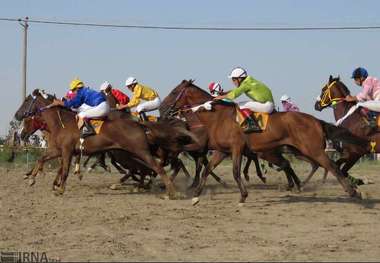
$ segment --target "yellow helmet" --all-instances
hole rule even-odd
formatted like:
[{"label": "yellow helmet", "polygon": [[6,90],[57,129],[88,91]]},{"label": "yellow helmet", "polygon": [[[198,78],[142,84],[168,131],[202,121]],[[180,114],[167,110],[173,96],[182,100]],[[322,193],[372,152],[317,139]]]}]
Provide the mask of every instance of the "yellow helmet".
[{"label": "yellow helmet", "polygon": [[72,80],[70,84],[70,90],[74,90],[78,88],[84,87],[84,83],[80,80],[77,78],[73,80]]}]

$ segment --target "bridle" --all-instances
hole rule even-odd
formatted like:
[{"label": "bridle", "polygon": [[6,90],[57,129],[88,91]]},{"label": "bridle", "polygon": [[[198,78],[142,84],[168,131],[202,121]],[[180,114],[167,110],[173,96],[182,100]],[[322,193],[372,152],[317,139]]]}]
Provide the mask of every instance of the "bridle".
[{"label": "bridle", "polygon": [[37,96],[31,95],[32,97],[32,99],[29,104],[26,111],[23,114],[23,118],[25,118],[35,115],[35,112],[32,112],[31,110],[35,103],[37,99]]},{"label": "bridle", "polygon": [[[187,89],[186,90],[187,86],[186,84],[181,90],[180,92],[175,99],[172,105],[165,111],[164,115],[169,115],[169,117],[176,115],[176,112],[173,112],[173,110],[176,106],[177,102],[181,99]],[[180,110],[179,108],[177,111]]]},{"label": "bridle", "polygon": [[327,87],[324,92],[323,91],[322,97],[319,102],[321,107],[331,106],[330,105],[331,103],[335,101],[335,102],[339,103],[343,101],[344,101],[345,98],[343,97],[336,98],[332,98],[331,93],[331,91],[337,82],[337,80],[331,82]]}]

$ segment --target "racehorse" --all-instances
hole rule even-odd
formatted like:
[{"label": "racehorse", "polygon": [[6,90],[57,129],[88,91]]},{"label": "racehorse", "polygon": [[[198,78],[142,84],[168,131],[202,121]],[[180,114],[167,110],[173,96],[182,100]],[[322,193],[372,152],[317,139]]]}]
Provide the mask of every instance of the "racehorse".
[{"label": "racehorse", "polygon": [[[356,110],[342,122],[341,126],[347,128],[353,134],[371,142],[372,146],[372,149],[368,148],[358,147],[355,145],[344,145],[344,156],[337,161],[337,165],[342,166],[342,172],[347,176],[350,168],[359,160],[361,156],[370,152],[380,153],[380,132],[371,133],[371,129],[368,125],[368,122],[360,110]],[[320,98],[315,103],[315,110],[320,111],[328,107],[333,107],[335,120],[338,120],[344,116],[356,103],[345,101],[345,97],[351,94],[349,90],[339,77],[335,78],[331,74],[327,84],[322,87]]]},{"label": "racehorse", "polygon": [[[172,182],[167,176],[162,166],[157,163],[153,157],[150,151],[151,146],[148,141],[152,144],[156,143],[157,139],[164,142],[168,150],[178,150],[190,141],[196,140],[190,133],[174,127],[170,135],[161,130],[166,125],[162,124],[158,128],[153,126],[145,127],[134,121],[110,116],[107,120],[105,120],[100,133],[85,139],[83,143],[79,146],[79,131],[76,125],[75,113],[60,107],[56,107],[48,108],[51,102],[53,96],[46,94],[39,90],[34,90],[32,94],[27,97],[15,114],[16,120],[22,120],[23,118],[40,114],[47,126],[55,142],[55,147],[49,147],[47,153],[39,160],[42,162],[61,156],[62,158],[62,163],[52,188],[58,193],[62,194],[65,189],[65,185],[73,155],[79,153],[88,155],[99,152],[115,149],[124,150],[129,155],[150,168],[160,176],[165,184],[167,193],[170,198],[175,198],[175,188]],[[172,128],[170,126],[165,129]]]},{"label": "racehorse", "polygon": [[289,163],[278,150],[280,146],[286,145],[296,152],[317,163],[336,176],[345,191],[352,197],[361,197],[360,192],[352,187],[347,179],[325,152],[326,139],[351,143],[366,145],[367,141],[357,138],[345,129],[336,127],[305,113],[295,112],[276,112],[271,115],[266,129],[259,133],[245,134],[236,120],[236,107],[229,104],[214,102],[212,96],[198,87],[191,81],[184,80],[163,100],[162,109],[163,114],[172,114],[176,112],[193,110],[191,107],[211,101],[213,110],[196,111],[195,114],[207,131],[209,148],[214,150],[211,160],[202,175],[202,180],[194,194],[193,205],[199,203],[199,197],[206,182],[208,173],[228,155],[232,154],[233,168],[233,176],[239,187],[241,195],[240,203],[244,203],[248,194],[240,176],[242,154],[246,149],[259,154],[259,157],[267,160],[284,169],[285,173],[295,174]]}]

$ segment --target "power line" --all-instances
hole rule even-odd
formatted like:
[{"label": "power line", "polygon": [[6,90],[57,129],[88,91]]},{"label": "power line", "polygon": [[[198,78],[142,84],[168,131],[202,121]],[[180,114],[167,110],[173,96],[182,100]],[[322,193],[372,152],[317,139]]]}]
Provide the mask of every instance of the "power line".
[{"label": "power line", "polygon": [[[92,23],[70,22],[51,20],[39,20],[29,19],[27,23],[51,24],[58,25],[78,26],[87,27],[119,28],[136,29],[142,29],[165,30],[178,30],[201,31],[311,31],[346,30],[379,30],[380,26],[337,26],[315,27],[251,27],[215,27],[209,26],[197,27],[175,26],[163,26],[141,25],[130,25],[114,24]],[[25,19],[7,18],[0,18],[0,21],[21,22],[25,22]]]}]

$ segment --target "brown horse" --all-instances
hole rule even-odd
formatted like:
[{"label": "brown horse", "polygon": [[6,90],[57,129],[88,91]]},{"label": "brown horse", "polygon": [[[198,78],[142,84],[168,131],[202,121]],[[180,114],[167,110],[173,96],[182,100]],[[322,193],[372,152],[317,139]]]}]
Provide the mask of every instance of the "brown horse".
[{"label": "brown horse", "polygon": [[157,163],[150,152],[151,145],[147,142],[149,141],[155,145],[157,138],[164,142],[167,150],[178,151],[188,141],[195,140],[189,132],[183,132],[179,129],[173,128],[170,136],[159,132],[165,124],[160,127],[144,127],[134,121],[123,118],[110,116],[103,124],[101,133],[97,135],[86,138],[82,145],[83,149],[79,149],[79,131],[76,126],[75,113],[61,107],[46,108],[51,102],[52,96],[45,94],[39,90],[35,90],[32,94],[27,97],[24,102],[15,114],[16,120],[21,120],[26,117],[39,114],[47,125],[55,143],[55,147],[49,147],[48,152],[39,160],[42,162],[61,156],[62,158],[62,165],[54,182],[53,189],[58,190],[58,193],[63,193],[70,166],[71,160],[74,154],[82,153],[88,155],[98,152],[116,149],[124,150],[127,154],[143,163],[157,173],[162,179],[165,184],[169,198],[175,198],[175,189],[173,183],[167,176],[162,166]]},{"label": "brown horse", "polygon": [[[339,77],[335,78],[330,76],[327,84],[323,86],[320,97],[321,99],[317,100],[315,104],[315,109],[319,111],[331,106],[333,108],[335,120],[342,118],[355,103],[345,101],[345,96],[350,95],[350,91],[340,79]],[[355,135],[374,143],[374,147],[372,152],[380,153],[380,132],[371,133],[371,129],[368,125],[368,122],[360,110],[356,110],[354,113],[344,120],[341,126],[346,128]],[[344,145],[344,156],[336,162],[340,167],[343,163],[342,172],[347,176],[350,168],[365,154],[370,153],[370,148],[365,148],[350,144],[351,145]]]},{"label": "brown horse", "polygon": [[[334,141],[342,141],[359,144],[366,144],[367,142],[352,135],[345,129],[336,127],[305,113],[293,112],[280,112],[272,114],[269,120],[267,128],[261,133],[244,134],[236,119],[236,107],[228,104],[213,102],[213,109],[209,111],[197,111],[196,116],[207,131],[209,149],[214,149],[211,161],[202,175],[202,180],[194,195],[193,204],[198,203],[200,195],[204,186],[209,172],[224,159],[227,154],[232,154],[234,180],[238,183],[241,194],[240,202],[244,203],[248,194],[240,176],[242,153],[247,149],[253,152],[259,153],[259,157],[267,160],[284,169],[285,173],[294,173],[289,163],[278,150],[280,146],[286,145],[296,152],[317,163],[336,176],[344,189],[351,196],[361,197],[360,192],[353,188],[332,160],[330,160],[324,150],[326,139],[330,139]],[[213,99],[210,94],[196,86],[190,81],[183,80],[163,101],[163,112],[167,114],[180,111],[189,111],[189,107],[202,104]]]}]

